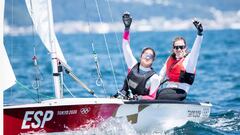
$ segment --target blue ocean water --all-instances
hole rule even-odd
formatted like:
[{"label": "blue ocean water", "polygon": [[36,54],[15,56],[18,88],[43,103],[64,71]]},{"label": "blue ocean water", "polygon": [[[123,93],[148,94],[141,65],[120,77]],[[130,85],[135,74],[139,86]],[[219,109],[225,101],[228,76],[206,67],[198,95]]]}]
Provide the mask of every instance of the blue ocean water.
[{"label": "blue ocean water", "polygon": [[[210,134],[240,134],[240,57],[238,56],[240,53],[240,30],[218,30],[216,31],[205,31],[200,55],[198,63],[196,80],[189,92],[187,100],[208,101],[213,104],[211,115],[208,121],[199,124],[188,122],[185,126],[174,129],[170,134],[197,134],[201,135]],[[93,89],[98,97],[106,97],[112,95],[122,86],[126,73],[126,66],[121,53],[121,37],[122,33],[117,33],[117,40],[114,33],[110,33],[106,35],[110,56],[109,58],[104,39],[102,34],[72,34],[67,35],[59,34],[57,36],[65,57],[72,69],[78,77],[92,89]],[[35,34],[26,36],[8,36],[4,38],[6,48],[15,73],[20,83],[9,89],[4,94],[4,98],[5,104],[16,104],[33,103],[38,100],[37,91],[31,87],[35,82],[36,69],[33,65],[32,58],[34,54],[33,48],[35,47],[40,71],[37,75],[40,79],[39,96],[39,100],[49,99],[54,97],[51,72],[50,56],[37,36]],[[141,32],[131,33],[131,47],[136,58],[140,58],[140,53],[144,47],[149,46],[155,49],[157,54],[157,58],[153,65],[154,69],[158,72],[171,52],[171,43],[174,37],[178,36],[182,36],[186,38],[189,50],[190,50],[196,35],[195,31],[172,31],[170,32]],[[67,86],[76,97],[92,97],[86,91],[67,76],[65,76],[65,83]],[[92,44],[93,43],[97,54],[105,89],[96,85],[97,73],[93,55]],[[116,85],[114,79],[111,64],[109,59],[111,59],[116,79]],[[65,90],[64,97],[71,97],[71,95]]]}]

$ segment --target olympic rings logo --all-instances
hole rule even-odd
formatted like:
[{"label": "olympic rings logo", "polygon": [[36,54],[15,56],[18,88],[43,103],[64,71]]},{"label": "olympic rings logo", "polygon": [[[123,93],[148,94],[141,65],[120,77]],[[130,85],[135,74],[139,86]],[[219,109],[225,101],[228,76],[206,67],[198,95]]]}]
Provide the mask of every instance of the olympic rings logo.
[{"label": "olympic rings logo", "polygon": [[90,108],[86,107],[85,108],[81,108],[80,111],[81,114],[86,114],[90,112]]}]

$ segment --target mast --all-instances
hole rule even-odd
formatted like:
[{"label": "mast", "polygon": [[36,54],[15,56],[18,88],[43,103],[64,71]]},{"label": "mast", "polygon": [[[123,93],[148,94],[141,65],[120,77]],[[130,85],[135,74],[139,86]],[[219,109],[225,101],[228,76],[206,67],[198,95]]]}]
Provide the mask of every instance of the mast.
[{"label": "mast", "polygon": [[51,56],[51,61],[53,77],[55,96],[57,98],[62,98],[63,96],[61,95],[63,88],[63,82],[61,83],[60,77],[62,72],[58,70],[58,66],[61,66],[61,63],[65,63],[66,65],[66,61],[63,54],[55,34],[54,30],[53,17],[52,8],[52,4],[51,0],[25,0],[28,10],[29,13],[32,19],[34,26],[35,29],[43,43],[43,44],[49,52]]},{"label": "mast", "polygon": [[52,6],[51,0],[48,0],[48,14],[49,20],[48,18],[49,28],[49,37],[51,48],[50,52],[51,56],[52,71],[53,75],[54,87],[55,92],[55,96],[58,100],[59,99],[63,97],[61,93],[63,93],[60,91],[62,91],[61,87],[60,78],[60,73],[58,71],[59,62],[57,58],[56,47],[54,43],[54,38],[53,36],[54,32],[53,23]]}]

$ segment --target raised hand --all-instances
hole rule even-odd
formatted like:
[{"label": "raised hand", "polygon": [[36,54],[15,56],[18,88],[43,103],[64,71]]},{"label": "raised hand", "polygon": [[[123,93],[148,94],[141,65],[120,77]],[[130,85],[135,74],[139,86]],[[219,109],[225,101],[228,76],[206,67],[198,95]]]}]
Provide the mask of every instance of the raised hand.
[{"label": "raised hand", "polygon": [[194,19],[193,22],[193,23],[196,28],[198,32],[197,34],[200,35],[204,34],[203,33],[203,29],[202,25],[198,20]]},{"label": "raised hand", "polygon": [[124,13],[122,17],[123,22],[125,26],[125,30],[129,30],[132,22],[132,18],[129,12],[124,12]]}]

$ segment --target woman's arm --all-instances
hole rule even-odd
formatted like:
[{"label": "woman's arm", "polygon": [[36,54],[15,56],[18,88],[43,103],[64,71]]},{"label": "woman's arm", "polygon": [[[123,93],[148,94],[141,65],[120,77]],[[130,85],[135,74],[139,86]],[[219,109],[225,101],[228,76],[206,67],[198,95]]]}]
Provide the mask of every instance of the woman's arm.
[{"label": "woman's arm", "polygon": [[130,47],[130,34],[129,30],[124,30],[123,36],[122,47],[125,60],[128,67],[128,70],[130,70],[133,66],[137,64],[137,60],[136,59],[133,55],[132,51]]},{"label": "woman's arm", "polygon": [[155,100],[156,98],[156,94],[159,88],[159,84],[160,84],[159,78],[157,74],[154,74],[150,79],[149,77],[151,85],[149,89],[149,95],[141,96],[139,97],[142,99],[151,100]]},{"label": "woman's arm", "polygon": [[192,49],[190,53],[186,58],[187,59],[185,59],[183,64],[186,70],[186,72],[191,73],[195,73],[195,71],[199,55],[200,50],[203,37],[203,28],[201,23],[197,20],[193,20],[193,23],[197,30],[197,36],[193,45]]},{"label": "woman's arm", "polygon": [[195,71],[199,55],[202,41],[203,37],[201,34],[201,36],[197,35],[197,36],[194,43],[191,51],[188,55],[184,61],[184,63],[183,64],[186,70],[186,72],[191,73],[195,73]]}]

